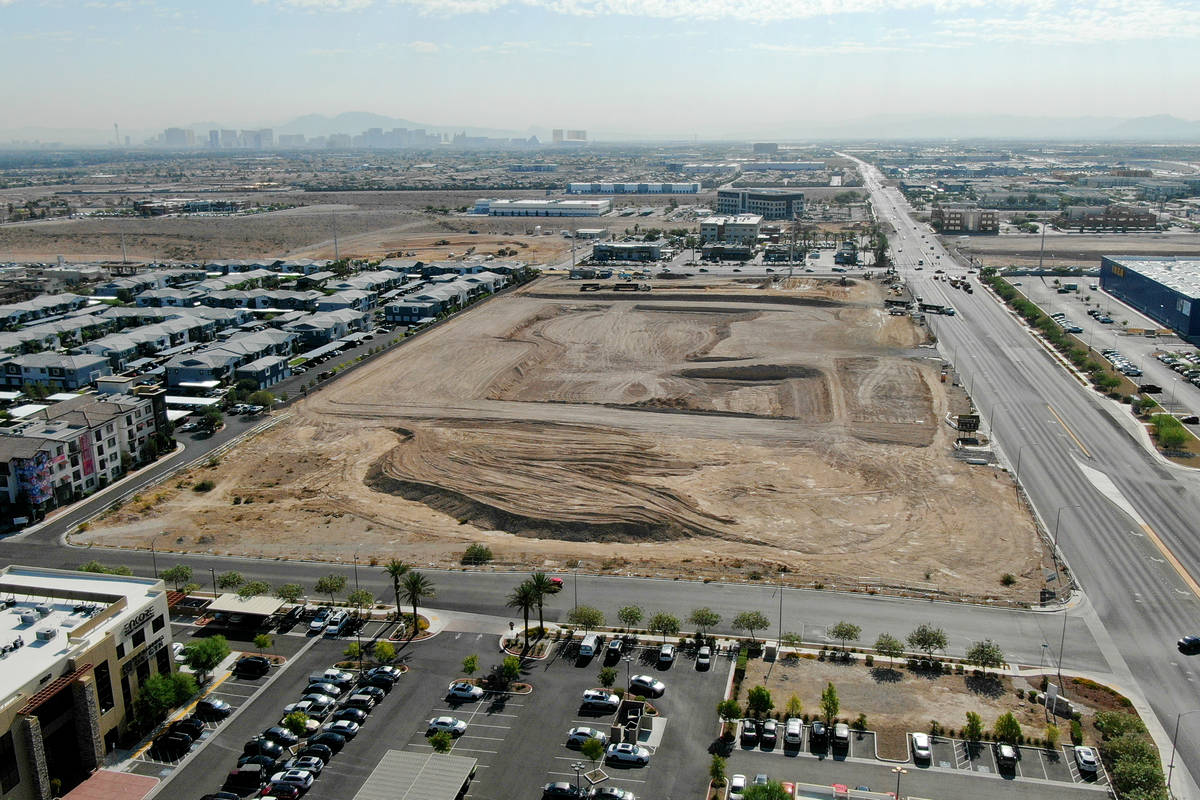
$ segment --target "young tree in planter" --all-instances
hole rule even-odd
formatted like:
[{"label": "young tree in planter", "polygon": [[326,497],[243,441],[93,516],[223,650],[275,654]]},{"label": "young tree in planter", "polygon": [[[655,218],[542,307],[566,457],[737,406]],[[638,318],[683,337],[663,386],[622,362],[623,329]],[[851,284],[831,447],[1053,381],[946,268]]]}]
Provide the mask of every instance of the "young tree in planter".
[{"label": "young tree in planter", "polygon": [[928,659],[932,660],[934,650],[946,650],[948,642],[947,637],[943,629],[935,627],[924,622],[916,628],[907,638],[907,643],[914,649],[925,653]]},{"label": "young tree in planter", "polygon": [[208,673],[217,666],[228,656],[231,651],[225,636],[215,635],[210,637],[195,640],[184,648],[183,652],[185,664],[198,674],[198,678],[202,683],[206,678]]},{"label": "young tree in planter", "polygon": [[391,559],[383,568],[385,572],[391,579],[394,593],[396,608],[396,618],[399,619],[401,614],[400,609],[401,579],[410,571],[411,567],[403,561],[396,559]]},{"label": "young tree in planter", "polygon": [[598,627],[604,624],[604,615],[600,610],[591,606],[581,605],[573,609],[568,615],[568,622],[573,625],[583,627],[586,635],[587,631],[593,627]]},{"label": "young tree in planter", "polygon": [[506,682],[510,684],[520,677],[521,662],[519,658],[510,655],[504,658],[501,668],[501,673]]},{"label": "young tree in planter", "polygon": [[592,762],[594,770],[598,763],[603,756],[605,751],[605,747],[598,738],[590,738],[585,740],[581,746],[581,754]]},{"label": "young tree in planter", "polygon": [[616,670],[612,667],[603,667],[599,670],[598,679],[604,688],[611,688],[615,682],[617,675]]},{"label": "young tree in planter", "polygon": [[160,577],[164,582],[173,584],[177,592],[192,579],[192,568],[181,563],[160,572]]},{"label": "young tree in planter", "polygon": [[894,666],[894,659],[904,655],[903,643],[890,633],[881,633],[877,638],[874,644],[874,649],[881,655],[889,657],[889,666]]},{"label": "young tree in planter", "polygon": [[845,650],[847,641],[857,641],[861,635],[861,627],[855,624],[845,621],[840,621],[828,630],[828,634],[833,638],[841,641],[843,651]]},{"label": "young tree in planter", "polygon": [[270,648],[273,644],[273,638],[270,634],[264,633],[260,633],[254,637],[254,644],[261,656],[265,650]]},{"label": "young tree in planter", "polygon": [[283,719],[281,724],[285,729],[298,736],[305,736],[307,732],[308,715],[301,711],[295,711],[287,714]]},{"label": "young tree in planter", "polygon": [[225,590],[230,590],[235,589],[245,582],[244,578],[238,571],[228,571],[217,576],[216,581],[218,588]]},{"label": "young tree in planter", "polygon": [[651,619],[649,623],[649,628],[652,632],[661,634],[665,643],[667,636],[675,635],[679,633],[680,627],[680,622],[678,618],[668,613],[659,611]]},{"label": "young tree in planter", "polygon": [[769,691],[762,685],[753,687],[748,691],[747,698],[747,711],[758,716],[764,716],[774,708],[774,702]]},{"label": "young tree in planter", "polygon": [[717,712],[719,717],[725,721],[731,721],[736,719],[741,716],[741,707],[735,699],[732,698],[721,701],[717,706]]},{"label": "young tree in planter", "polygon": [[1022,733],[1020,725],[1011,711],[1006,713],[997,718],[993,728],[993,732],[997,740],[1016,745],[1020,739]]},{"label": "young tree in planter", "polygon": [[463,659],[462,666],[462,671],[465,675],[470,676],[474,674],[478,669],[478,655],[472,654]]},{"label": "young tree in planter", "polygon": [[836,688],[832,683],[828,683],[826,688],[822,691],[820,703],[823,716],[827,724],[831,724],[833,719],[836,717],[840,709],[840,700]]},{"label": "young tree in planter", "polygon": [[623,625],[628,628],[635,628],[641,623],[644,618],[644,612],[639,606],[627,606],[621,608],[617,614],[618,618]]},{"label": "young tree in planter", "polygon": [[966,653],[966,658],[968,662],[976,664],[986,670],[990,668],[999,668],[1004,664],[1005,656],[1001,648],[993,640],[989,639],[973,643]]},{"label": "young tree in planter", "polygon": [[557,588],[546,573],[541,571],[535,571],[531,575],[528,581],[533,588],[535,594],[538,613],[539,624],[543,637],[545,634],[543,608],[544,601],[547,596],[557,591]]},{"label": "young tree in planter", "polygon": [[726,778],[726,760],[718,754],[714,754],[711,759],[709,772],[711,780],[714,786],[719,787],[724,785]]},{"label": "young tree in planter", "polygon": [[528,648],[529,644],[528,638],[529,634],[529,613],[536,604],[536,591],[528,581],[524,581],[512,591],[506,602],[507,607],[519,609],[523,616],[524,626],[524,637],[525,647]]},{"label": "young tree in planter", "polygon": [[788,800],[791,796],[779,781],[772,780],[765,784],[753,784],[748,786],[743,794],[743,800]]},{"label": "young tree in planter", "polygon": [[803,710],[802,700],[796,694],[792,694],[789,698],[786,705],[786,713],[788,717],[800,717]]},{"label": "young tree in planter", "polygon": [[287,603],[297,603],[304,593],[303,587],[299,584],[295,583],[288,583],[277,586],[274,592],[276,597]]},{"label": "young tree in planter", "polygon": [[763,612],[755,611],[749,611],[738,614],[732,621],[732,627],[736,630],[744,630],[749,634],[752,640],[756,641],[754,634],[755,630],[766,630],[770,625],[770,621]]},{"label": "young tree in planter", "polygon": [[318,579],[314,587],[316,592],[320,594],[329,594],[331,605],[335,603],[335,595],[341,592],[346,588],[347,582],[346,576],[334,573],[332,573]]},{"label": "young tree in planter", "polygon": [[426,575],[411,569],[404,577],[402,583],[402,593],[407,601],[412,604],[413,616],[413,636],[419,633],[420,628],[419,624],[418,607],[421,600],[435,597],[435,589],[432,581]]},{"label": "young tree in planter", "polygon": [[963,737],[972,743],[976,743],[982,739],[984,732],[983,722],[981,717],[977,712],[969,711],[966,714],[966,724],[963,730]]},{"label": "young tree in planter", "polygon": [[255,580],[247,582],[238,588],[237,593],[241,598],[247,599],[269,593],[271,589],[270,585],[262,581]]},{"label": "young tree in planter", "polygon": [[717,613],[706,607],[693,609],[689,617],[689,623],[695,627],[699,636],[703,637],[709,629],[718,625],[721,620],[721,616]]},{"label": "young tree in planter", "polygon": [[442,754],[450,752],[453,746],[453,739],[451,735],[448,731],[438,731],[428,736],[428,740],[434,751],[434,752]]},{"label": "young tree in planter", "polygon": [[380,639],[375,642],[372,649],[372,654],[376,661],[382,664],[390,663],[395,658],[396,654],[394,645],[386,639]]}]

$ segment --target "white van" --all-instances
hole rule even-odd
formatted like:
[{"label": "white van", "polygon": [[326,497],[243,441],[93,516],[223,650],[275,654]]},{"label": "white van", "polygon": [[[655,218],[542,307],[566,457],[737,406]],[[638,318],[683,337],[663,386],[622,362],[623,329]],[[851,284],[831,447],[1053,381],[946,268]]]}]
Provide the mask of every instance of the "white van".
[{"label": "white van", "polygon": [[594,655],[598,644],[598,640],[597,636],[593,634],[589,634],[582,639],[579,649],[579,655],[582,657],[590,657]]}]

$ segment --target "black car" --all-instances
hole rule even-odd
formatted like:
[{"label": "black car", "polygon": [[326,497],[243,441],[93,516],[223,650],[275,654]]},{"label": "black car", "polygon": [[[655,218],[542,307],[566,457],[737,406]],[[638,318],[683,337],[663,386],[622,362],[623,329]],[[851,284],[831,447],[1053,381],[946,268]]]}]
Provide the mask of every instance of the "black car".
[{"label": "black car", "polygon": [[567,781],[559,781],[546,784],[543,788],[543,797],[552,798],[580,798],[584,796],[582,791],[573,784]]},{"label": "black car", "polygon": [[356,688],[353,694],[364,694],[370,696],[375,700],[376,704],[380,703],[386,696],[386,692],[382,689],[373,685],[366,685]]},{"label": "black car", "polygon": [[233,672],[237,677],[255,679],[265,676],[269,672],[271,665],[270,661],[264,657],[260,656],[249,656],[238,659],[233,668]]},{"label": "black car", "polygon": [[741,735],[741,744],[744,746],[753,746],[757,744],[759,736],[758,724],[756,720],[750,719],[744,719],[742,722]]},{"label": "black car", "polygon": [[1180,652],[1189,655],[1200,653],[1200,635],[1186,635],[1178,641],[1177,645]]},{"label": "black car", "polygon": [[372,675],[366,675],[360,680],[360,685],[355,691],[355,693],[365,693],[362,689],[369,688],[374,688],[382,691],[384,695],[390,692],[394,685],[394,681],[390,678],[382,674],[374,674]]},{"label": "black car", "polygon": [[226,791],[219,791],[214,793],[210,793],[202,796],[201,800],[242,800],[241,796],[235,793]]},{"label": "black car", "polygon": [[330,717],[334,721],[345,720],[357,723],[361,725],[365,722],[368,716],[367,713],[360,709],[350,708],[342,708]]},{"label": "black car", "polygon": [[199,738],[206,729],[204,722],[194,717],[189,717],[171,723],[167,730],[168,733],[179,733],[187,736],[193,741]]},{"label": "black car", "polygon": [[824,750],[826,746],[828,738],[828,731],[824,723],[817,721],[813,721],[811,725],[810,734],[810,749],[817,750]]},{"label": "black car", "polygon": [[243,754],[250,755],[263,755],[268,756],[277,760],[283,756],[284,748],[278,743],[264,737],[257,737],[246,742],[243,748]]},{"label": "black car", "polygon": [[299,757],[316,757],[326,764],[332,759],[334,752],[328,745],[310,742],[296,754]]},{"label": "black car", "polygon": [[237,765],[240,767],[252,764],[260,765],[265,770],[272,770],[276,769],[278,763],[276,759],[268,755],[258,754],[248,754],[238,758]]},{"label": "black car", "polygon": [[340,752],[345,745],[346,741],[345,737],[338,734],[326,731],[319,734],[307,740],[309,745],[318,744],[324,745],[331,749],[334,754]]},{"label": "black car", "polygon": [[199,701],[195,708],[194,715],[202,719],[209,720],[225,719],[232,712],[232,708],[229,703],[218,699],[210,698],[206,698]]},{"label": "black car", "polygon": [[152,756],[160,760],[167,761],[177,760],[189,750],[193,739],[182,733],[165,733],[155,739],[150,749]]},{"label": "black car", "polygon": [[278,743],[286,747],[297,744],[300,738],[291,731],[281,726],[273,726],[263,731],[262,736]]}]

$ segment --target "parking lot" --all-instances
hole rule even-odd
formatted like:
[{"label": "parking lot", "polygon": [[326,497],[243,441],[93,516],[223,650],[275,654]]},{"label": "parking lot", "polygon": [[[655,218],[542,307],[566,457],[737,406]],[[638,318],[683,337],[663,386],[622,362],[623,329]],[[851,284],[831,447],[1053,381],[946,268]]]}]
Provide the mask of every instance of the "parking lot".
[{"label": "parking lot", "polygon": [[[503,660],[495,635],[447,631],[426,641],[398,645],[397,663],[409,668],[386,698],[370,713],[361,731],[328,765],[304,797],[314,800],[351,799],[387,750],[431,751],[426,735],[429,720],[446,714],[466,722],[466,731],[454,741],[452,753],[477,759],[479,770],[466,797],[478,800],[540,797],[544,783],[576,780],[575,763],[593,764],[565,744],[567,731],[578,724],[609,731],[613,713],[593,713],[581,710],[582,691],[599,686],[597,674],[605,661],[601,658],[580,661],[556,652],[544,659],[527,661],[522,679],[534,687],[530,694],[490,693],[478,701],[452,702],[445,697],[449,684],[462,676],[461,664],[468,655],[478,655],[481,674]],[[652,701],[661,713],[650,744],[653,754],[647,766],[602,765],[608,777],[603,784],[623,787],[641,796],[685,797],[701,794],[707,782],[708,749],[715,736],[715,710],[729,673],[729,662],[719,658],[708,671],[697,671],[693,659],[682,652],[674,665],[659,669],[656,646],[649,645],[612,664],[618,671],[617,687],[625,684],[625,674],[649,673],[668,684],[665,695]],[[170,796],[199,796],[218,790],[248,740],[280,720],[284,706],[298,699],[310,673],[326,669],[339,660],[347,640],[305,636],[302,629],[277,637],[277,651],[290,650],[288,662],[261,679],[221,678],[212,695],[233,704],[234,714],[216,726],[211,724],[183,762],[163,763],[143,754],[135,763],[133,771],[171,780]]]},{"label": "parking lot", "polygon": [[[1056,752],[1022,746],[1014,767],[999,767],[993,746],[987,743],[972,746],[961,740],[932,736],[932,757],[928,763],[916,763],[911,759],[902,766],[909,772],[902,776],[906,793],[932,797],[985,798],[1015,792],[1028,798],[1096,797],[1108,787],[1102,765],[1097,775],[1080,774],[1069,745]],[[776,780],[822,784],[842,783],[851,786],[867,786],[877,791],[893,790],[895,762],[876,759],[874,733],[851,731],[848,745],[841,747],[814,740],[811,725],[804,726],[801,744],[784,744],[782,734],[775,745],[752,742],[742,737],[745,722],[739,724],[737,743],[728,761],[728,774],[745,774],[751,779],[759,773]]]}]

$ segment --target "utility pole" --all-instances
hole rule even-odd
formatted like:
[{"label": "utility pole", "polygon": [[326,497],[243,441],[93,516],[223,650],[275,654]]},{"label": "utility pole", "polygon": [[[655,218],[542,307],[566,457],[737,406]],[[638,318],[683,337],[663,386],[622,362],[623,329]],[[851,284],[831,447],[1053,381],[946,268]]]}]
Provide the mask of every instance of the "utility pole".
[{"label": "utility pole", "polygon": [[331,214],[331,221],[333,233],[333,240],[335,251],[335,261],[340,261],[340,256],[338,246],[337,232],[336,227],[336,218],[332,211]]},{"label": "utility pole", "polygon": [[1041,243],[1040,247],[1038,269],[1040,273],[1043,268],[1044,246],[1047,223],[1043,220],[1041,227]]}]

